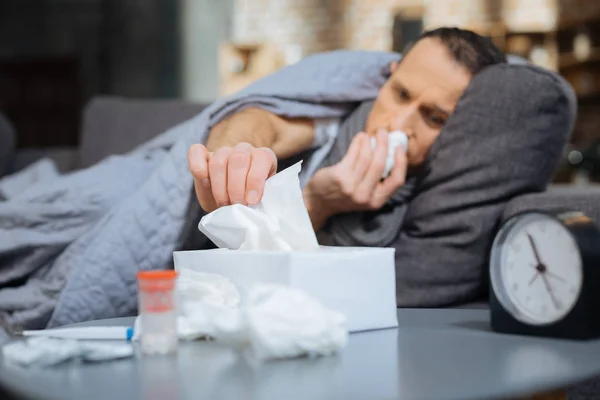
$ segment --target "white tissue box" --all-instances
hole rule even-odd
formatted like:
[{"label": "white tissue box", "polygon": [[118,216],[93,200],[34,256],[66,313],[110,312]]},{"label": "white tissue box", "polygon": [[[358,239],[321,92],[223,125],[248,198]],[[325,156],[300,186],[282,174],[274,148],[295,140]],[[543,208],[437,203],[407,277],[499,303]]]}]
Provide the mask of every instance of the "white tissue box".
[{"label": "white tissue box", "polygon": [[318,251],[296,252],[270,251],[249,251],[222,249],[173,252],[175,270],[190,269],[198,272],[215,273],[225,276],[237,287],[243,299],[253,285],[260,283],[279,283],[301,290],[317,299],[325,306],[345,314],[350,332],[397,327],[395,280],[394,248],[322,247]]}]

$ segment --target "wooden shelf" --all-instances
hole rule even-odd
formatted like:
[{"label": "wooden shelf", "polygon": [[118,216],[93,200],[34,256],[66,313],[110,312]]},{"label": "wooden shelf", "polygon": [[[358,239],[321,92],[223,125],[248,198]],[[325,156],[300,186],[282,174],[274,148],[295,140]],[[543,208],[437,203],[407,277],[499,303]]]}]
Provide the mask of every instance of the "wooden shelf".
[{"label": "wooden shelf", "polygon": [[[554,31],[563,31],[573,29],[592,22],[597,22],[600,18],[600,11],[594,13],[576,18],[572,18],[567,20],[559,20],[558,25]],[[590,0],[593,1],[598,1],[596,0]]]},{"label": "wooden shelf", "polygon": [[568,68],[596,62],[600,61],[600,48],[595,48],[590,51],[589,56],[585,59],[581,60],[577,58],[573,52],[561,53],[559,57],[559,69],[564,69]]},{"label": "wooden shelf", "polygon": [[[600,11],[582,17],[558,20],[554,27],[543,28],[534,26],[524,27],[521,29],[514,29],[507,27],[507,35],[545,35],[558,33],[578,28],[586,24],[600,21]],[[594,2],[598,0],[590,0]]]}]

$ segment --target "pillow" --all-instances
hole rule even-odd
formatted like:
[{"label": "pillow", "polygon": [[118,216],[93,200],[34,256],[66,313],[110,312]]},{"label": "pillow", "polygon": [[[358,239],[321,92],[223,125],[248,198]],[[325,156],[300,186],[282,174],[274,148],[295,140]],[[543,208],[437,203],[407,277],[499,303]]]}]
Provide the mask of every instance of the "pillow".
[{"label": "pillow", "polygon": [[564,80],[554,73],[529,65],[500,64],[486,68],[473,78],[430,151],[413,197],[410,202],[403,227],[396,242],[396,266],[397,302],[399,307],[426,306],[444,306],[467,302],[482,296],[486,291],[488,254],[505,205],[510,199],[523,194],[543,191],[553,176],[574,125],[576,110],[576,100],[572,90]]}]

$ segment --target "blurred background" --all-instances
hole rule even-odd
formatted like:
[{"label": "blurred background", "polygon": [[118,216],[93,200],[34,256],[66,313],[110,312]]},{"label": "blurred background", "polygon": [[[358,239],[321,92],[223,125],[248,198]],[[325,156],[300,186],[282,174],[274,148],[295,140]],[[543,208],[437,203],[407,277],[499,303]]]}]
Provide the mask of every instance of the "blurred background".
[{"label": "blurred background", "polygon": [[570,184],[586,184],[599,181],[600,149],[596,142],[600,135],[600,0],[0,0],[0,111],[17,134],[17,170],[43,156],[52,158],[64,172],[74,168],[80,137],[82,113],[91,100],[100,96],[118,96],[137,99],[176,99],[205,104],[220,96],[234,92],[257,79],[313,53],[341,48],[400,51],[424,30],[440,26],[460,26],[490,37],[506,52],[524,57],[533,63],[557,72],[564,76],[576,91],[580,107],[576,129],[555,181]]}]

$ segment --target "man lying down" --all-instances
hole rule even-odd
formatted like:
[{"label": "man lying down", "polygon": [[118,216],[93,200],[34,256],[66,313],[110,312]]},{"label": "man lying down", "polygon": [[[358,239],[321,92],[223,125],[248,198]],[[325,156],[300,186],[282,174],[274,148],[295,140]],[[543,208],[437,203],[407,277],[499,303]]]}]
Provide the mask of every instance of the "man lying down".
[{"label": "man lying down", "polygon": [[[195,116],[126,154],[107,158],[94,166],[33,185],[0,203],[0,342],[4,325],[33,329],[50,328],[82,321],[136,314],[136,273],[141,269],[167,269],[173,265],[173,251],[208,248],[212,244],[197,228],[202,213],[226,204],[259,202],[266,178],[303,158],[300,180],[305,201],[320,242],[328,245],[395,247],[397,300],[398,307],[443,307],[472,301],[486,293],[487,254],[505,205],[518,195],[545,190],[558,164],[574,120],[572,93],[556,74],[532,66],[510,64],[488,40],[464,30],[445,28],[425,33],[402,57],[396,53],[341,50],[313,55],[260,80],[230,97],[219,99]],[[382,182],[387,143],[406,134],[407,151],[396,151],[394,167]]]},{"label": "man lying down", "polygon": [[[571,128],[567,92],[559,79],[551,74],[529,66],[508,65],[504,55],[487,39],[469,31],[453,28],[442,28],[424,33],[398,61],[392,61],[375,97],[355,102],[351,110],[340,118],[291,118],[258,105],[244,108],[232,113],[211,128],[206,144],[193,144],[188,153],[189,168],[194,178],[195,192],[201,207],[206,213],[229,204],[254,204],[260,200],[266,179],[299,159],[303,159],[303,197],[320,244],[348,246],[392,246],[396,248],[397,306],[446,306],[475,300],[485,293],[487,252],[504,205],[517,194],[543,190],[551,178]],[[390,135],[406,135],[408,146],[398,146],[394,154],[394,165],[388,175],[384,172]],[[537,95],[544,86],[549,94]],[[543,108],[552,103],[552,112]]]}]

